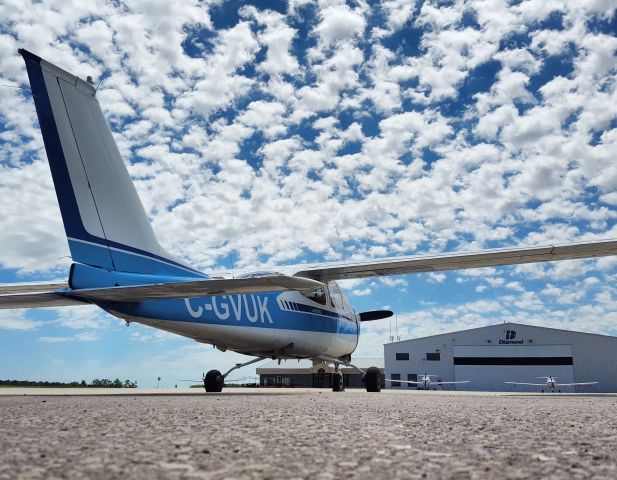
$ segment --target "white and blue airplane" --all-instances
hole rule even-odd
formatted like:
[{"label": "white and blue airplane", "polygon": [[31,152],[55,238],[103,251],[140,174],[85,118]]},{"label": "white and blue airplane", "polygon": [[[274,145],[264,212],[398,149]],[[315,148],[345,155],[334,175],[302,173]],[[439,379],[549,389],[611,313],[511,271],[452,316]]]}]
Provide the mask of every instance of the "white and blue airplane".
[{"label": "white and blue airplane", "polygon": [[[203,378],[207,392],[221,391],[225,378],[231,371],[262,359],[305,358],[332,363],[339,375],[335,375],[333,390],[343,389],[339,365],[351,365],[351,355],[357,346],[361,323],[391,316],[391,311],[355,312],[335,280],[592,257],[617,254],[617,241],[612,241],[419,257],[402,257],[353,263],[305,265],[286,275],[273,272],[258,272],[233,278],[212,277],[171,255],[160,246],[101,110],[92,81],[85,81],[25,50],[19,50],[24,59],[72,259],[68,282],[0,285],[0,308],[27,308],[94,304],[129,323],[136,322],[211,344],[223,351],[230,350],[256,358],[234,367],[224,374],[212,369]],[[381,382],[379,369],[372,367],[363,372],[367,391],[379,391]]]},{"label": "white and blue airplane", "polygon": [[470,380],[452,381],[443,381],[437,380],[433,381],[431,377],[437,377],[437,375],[424,374],[417,381],[405,380],[390,379],[386,379],[386,382],[396,383],[395,382],[408,384],[410,385],[419,386],[421,385],[424,390],[430,390],[432,384],[433,385],[439,386],[448,385],[470,383]]},{"label": "white and blue airplane", "polygon": [[[517,385],[534,386],[543,387],[542,392],[544,392],[544,387],[548,391],[555,392],[555,388],[566,386],[588,386],[597,384],[599,382],[589,382],[567,383],[558,383],[557,380],[558,377],[554,376],[549,376],[545,377],[535,377],[546,381],[543,383],[535,383],[517,382],[507,381],[504,383],[513,385],[516,387]],[[558,390],[560,392],[562,391]]]}]

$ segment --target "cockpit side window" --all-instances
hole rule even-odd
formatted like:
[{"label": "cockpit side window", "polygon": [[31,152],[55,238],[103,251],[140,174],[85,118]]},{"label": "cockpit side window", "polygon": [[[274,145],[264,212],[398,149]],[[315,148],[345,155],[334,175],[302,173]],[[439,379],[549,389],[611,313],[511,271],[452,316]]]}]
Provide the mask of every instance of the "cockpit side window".
[{"label": "cockpit side window", "polygon": [[345,307],[342,294],[340,288],[336,282],[330,282],[328,285],[329,290],[332,303],[334,307],[341,309]]},{"label": "cockpit side window", "polygon": [[307,298],[317,303],[322,305],[326,305],[327,300],[326,297],[326,293],[324,288],[319,288],[317,289],[312,291],[306,292],[302,292],[302,296],[303,295]]}]

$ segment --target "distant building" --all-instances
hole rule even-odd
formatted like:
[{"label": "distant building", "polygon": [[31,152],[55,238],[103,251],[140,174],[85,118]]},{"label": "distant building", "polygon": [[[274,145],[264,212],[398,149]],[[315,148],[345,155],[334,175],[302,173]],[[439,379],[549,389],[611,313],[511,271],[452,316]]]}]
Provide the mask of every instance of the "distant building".
[{"label": "distant building", "polygon": [[[261,387],[281,387],[332,388],[331,378],[334,368],[324,363],[314,363],[310,360],[282,360],[280,366],[276,360],[256,369],[259,376]],[[350,367],[341,366],[345,388],[364,388],[361,373]],[[364,370],[372,366],[378,367],[382,373],[382,389],[383,385],[384,360],[380,358],[353,358],[351,363]]]},{"label": "distant building", "polygon": [[[459,390],[492,391],[540,391],[540,387],[505,384],[506,381],[517,382],[540,383],[544,380],[536,377],[557,376],[558,383],[571,383],[597,381],[596,385],[560,388],[561,391],[592,392],[617,392],[617,337],[585,333],[513,323],[501,324],[385,344],[385,373],[387,378],[415,381],[424,374],[435,375],[431,380],[452,381],[469,380],[470,383],[442,387]],[[414,389],[418,387],[402,383],[386,382],[386,389]]]}]

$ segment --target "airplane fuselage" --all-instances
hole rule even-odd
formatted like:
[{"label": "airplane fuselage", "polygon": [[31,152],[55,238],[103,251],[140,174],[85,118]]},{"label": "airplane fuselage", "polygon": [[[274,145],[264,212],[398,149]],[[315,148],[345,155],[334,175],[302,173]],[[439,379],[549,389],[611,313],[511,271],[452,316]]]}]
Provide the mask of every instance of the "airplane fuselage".
[{"label": "airplane fuselage", "polygon": [[325,306],[311,300],[299,292],[289,292],[211,296],[173,300],[159,300],[109,305],[103,306],[107,311],[129,322],[136,322],[195,339],[200,342],[212,344],[222,350],[231,350],[251,355],[284,358],[303,358],[319,356],[342,357],[351,354],[357,346],[360,327],[358,315],[347,303],[340,308],[335,307],[329,300]]},{"label": "airplane fuselage", "polygon": [[550,390],[554,391],[556,387],[556,379],[552,377],[548,377],[547,379],[546,386],[547,384],[547,389],[552,389]]}]

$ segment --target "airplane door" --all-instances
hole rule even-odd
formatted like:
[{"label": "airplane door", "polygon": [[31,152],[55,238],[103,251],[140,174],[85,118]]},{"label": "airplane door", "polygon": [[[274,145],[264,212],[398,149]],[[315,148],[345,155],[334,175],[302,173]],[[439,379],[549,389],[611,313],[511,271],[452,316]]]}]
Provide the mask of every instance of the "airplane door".
[{"label": "airplane door", "polygon": [[328,288],[332,305],[339,311],[344,310],[344,303],[341,290],[340,289],[336,282],[328,282]]}]

